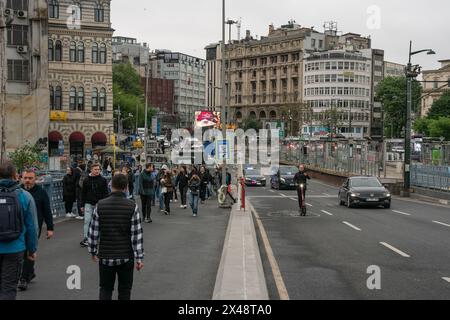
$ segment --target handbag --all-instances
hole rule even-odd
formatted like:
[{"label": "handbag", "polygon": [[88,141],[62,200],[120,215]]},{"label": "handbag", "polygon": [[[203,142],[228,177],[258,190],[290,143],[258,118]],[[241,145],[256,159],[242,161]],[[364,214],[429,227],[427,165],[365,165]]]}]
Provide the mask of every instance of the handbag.
[{"label": "handbag", "polygon": [[162,187],[161,191],[163,194],[167,193],[167,187]]}]

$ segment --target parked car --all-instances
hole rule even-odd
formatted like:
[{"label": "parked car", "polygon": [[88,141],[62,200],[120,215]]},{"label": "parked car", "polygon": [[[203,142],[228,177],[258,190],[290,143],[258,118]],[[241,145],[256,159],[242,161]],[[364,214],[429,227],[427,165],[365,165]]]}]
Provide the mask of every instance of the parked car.
[{"label": "parked car", "polygon": [[245,181],[245,185],[248,186],[266,186],[266,178],[262,174],[260,169],[255,168],[251,167],[246,167],[248,168],[245,168],[243,173]]},{"label": "parked car", "polygon": [[376,177],[370,176],[360,176],[356,177],[352,177],[346,180],[339,191],[339,205],[345,205],[349,208],[357,206],[382,206],[388,210],[391,206],[391,194]]},{"label": "parked car", "polygon": [[271,178],[271,188],[274,189],[278,189],[280,190],[284,188],[287,189],[295,189],[296,185],[293,180],[295,175],[299,172],[298,168],[294,166],[283,166],[278,169],[278,170]]}]

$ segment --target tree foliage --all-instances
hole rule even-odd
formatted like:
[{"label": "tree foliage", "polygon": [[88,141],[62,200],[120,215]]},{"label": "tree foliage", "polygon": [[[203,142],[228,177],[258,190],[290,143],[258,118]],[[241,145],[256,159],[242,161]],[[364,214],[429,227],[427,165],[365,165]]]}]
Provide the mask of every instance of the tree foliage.
[{"label": "tree foliage", "polygon": [[436,100],[432,105],[427,115],[428,118],[433,119],[437,119],[441,117],[445,117],[450,118],[450,90],[446,90],[440,99]]},{"label": "tree foliage", "polygon": [[36,145],[35,147],[28,142],[21,147],[18,148],[13,152],[9,154],[9,157],[14,166],[17,168],[18,172],[22,172],[24,169],[31,168],[41,168],[40,156],[40,152]]},{"label": "tree foliage", "polygon": [[[398,138],[402,136],[402,129],[406,127],[406,107],[407,97],[406,93],[407,89],[406,81],[406,77],[387,77],[378,84],[376,91],[376,100],[382,102],[385,114],[385,120],[386,126],[392,128],[394,138]],[[422,89],[420,85],[417,81],[413,81],[412,86],[412,112],[415,113],[418,111],[420,98],[422,93]]]},{"label": "tree foliage", "polygon": [[247,117],[243,122],[241,126],[244,130],[255,129],[256,131],[260,131],[258,130],[262,129],[262,123],[254,117]]}]

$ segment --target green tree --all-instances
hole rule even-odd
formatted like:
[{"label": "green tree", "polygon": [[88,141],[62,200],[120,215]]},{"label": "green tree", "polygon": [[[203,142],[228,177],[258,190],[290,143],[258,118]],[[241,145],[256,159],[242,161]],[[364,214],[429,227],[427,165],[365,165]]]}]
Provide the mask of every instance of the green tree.
[{"label": "green tree", "polygon": [[[406,125],[406,100],[407,102],[406,93],[406,77],[388,77],[379,83],[376,89],[376,100],[382,102],[386,118],[385,123],[387,127],[392,128],[392,137],[397,138],[401,137],[403,133],[402,130]],[[421,98],[422,89],[418,81],[413,81],[412,86],[412,99],[413,103],[412,108],[412,112],[416,113],[418,111],[420,96]]]},{"label": "green tree", "polygon": [[[128,63],[116,64],[113,67],[113,84],[114,106],[114,110],[118,110],[120,105],[121,114],[124,119],[130,112],[134,117],[124,122],[124,129],[134,129],[136,125],[136,117],[138,118],[138,127],[144,127],[145,121],[145,102],[144,89],[141,82],[141,77],[132,66],[132,65]],[[156,114],[155,110],[149,106],[148,115],[148,126],[151,122],[150,120],[152,116]]]},{"label": "green tree", "polygon": [[450,118],[446,117],[440,117],[439,119],[435,120],[434,119],[430,120],[429,125],[429,135],[434,138],[438,138],[443,137],[447,140],[450,140]]},{"label": "green tree", "polygon": [[260,131],[258,130],[262,129],[262,123],[255,118],[253,117],[247,117],[242,124],[242,128],[245,130],[254,129],[257,131]]},{"label": "green tree", "polygon": [[432,120],[425,118],[420,118],[416,120],[415,121],[413,127],[415,132],[422,134],[427,137],[430,136],[430,132],[429,128],[430,122]]},{"label": "green tree", "polygon": [[8,155],[11,161],[17,169],[19,173],[28,168],[41,168],[40,156],[40,152],[37,147],[30,144],[31,143],[26,143],[26,144],[18,148],[13,152]]},{"label": "green tree", "polygon": [[445,117],[450,118],[450,90],[446,90],[442,96],[441,97],[441,98],[434,102],[427,115],[428,118],[433,119],[438,119],[441,117]]}]

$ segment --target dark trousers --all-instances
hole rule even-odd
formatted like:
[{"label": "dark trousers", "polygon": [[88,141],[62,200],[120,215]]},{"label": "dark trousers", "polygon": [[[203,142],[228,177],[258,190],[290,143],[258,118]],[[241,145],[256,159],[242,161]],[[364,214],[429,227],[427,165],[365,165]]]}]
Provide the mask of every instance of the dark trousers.
[{"label": "dark trousers", "polygon": [[206,196],[207,186],[203,184],[200,187],[200,198],[202,202],[204,202],[206,198]]},{"label": "dark trousers", "polygon": [[20,276],[20,280],[23,280],[27,282],[28,283],[30,282],[32,277],[35,273],[35,262],[28,259],[27,257],[28,255],[26,251],[23,256],[23,260],[22,271]]},{"label": "dark trousers", "polygon": [[15,300],[17,292],[17,285],[19,280],[22,264],[24,253],[20,252],[21,253],[7,254],[0,254],[0,300]]},{"label": "dark trousers", "polygon": [[117,266],[109,267],[111,266],[106,266],[99,262],[100,280],[100,291],[99,300],[112,300],[113,291],[115,287],[116,275],[118,279],[118,300],[131,300],[131,292],[133,284],[134,265],[134,261],[130,260],[130,261],[124,264]]},{"label": "dark trousers", "polygon": [[178,189],[174,188],[171,199],[174,200],[178,200],[177,194],[177,190]]},{"label": "dark trousers", "polygon": [[[299,206],[299,208],[305,207],[306,205],[306,201],[305,197],[306,193],[306,188],[303,189],[303,196],[301,193],[301,189],[299,188],[298,187],[297,191]],[[303,198],[303,202],[302,204],[302,200]]]},{"label": "dark trousers", "polygon": [[181,203],[183,206],[186,205],[187,200],[187,196],[188,186],[182,186],[181,185],[180,190]]},{"label": "dark trousers", "polygon": [[84,216],[84,213],[81,212],[81,190],[79,191],[77,191],[77,196],[76,194],[77,200],[77,211],[79,216]]},{"label": "dark trousers", "polygon": [[74,200],[66,200],[65,203],[65,209],[67,215],[67,213],[71,213],[73,212],[72,208],[73,209]]},{"label": "dark trousers", "polygon": [[164,198],[165,212],[166,210],[169,214],[170,212],[170,201],[172,197],[172,192],[166,192],[168,193],[164,193]]},{"label": "dark trousers", "polygon": [[145,196],[147,195],[140,195],[141,200],[142,204],[142,210],[143,218],[146,219],[150,219],[151,213],[152,197],[151,195]]}]

